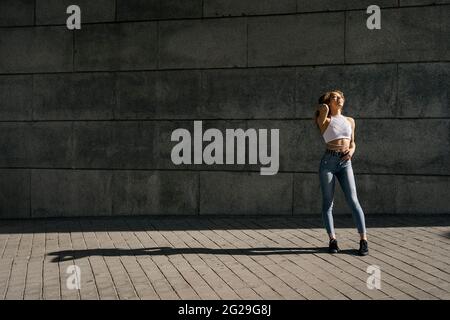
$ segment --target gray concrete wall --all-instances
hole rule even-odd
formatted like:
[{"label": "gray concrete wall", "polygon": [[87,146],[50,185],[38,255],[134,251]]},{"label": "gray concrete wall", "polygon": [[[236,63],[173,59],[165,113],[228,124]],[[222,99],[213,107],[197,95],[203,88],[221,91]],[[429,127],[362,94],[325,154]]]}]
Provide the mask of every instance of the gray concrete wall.
[{"label": "gray concrete wall", "polygon": [[[39,0],[0,0],[0,218],[16,218],[70,216],[227,214],[282,215],[320,214],[321,197],[317,172],[324,144],[312,120],[313,105],[323,91],[339,87],[346,95],[345,113],[355,118],[357,151],[352,161],[360,200],[366,214],[389,213],[450,213],[450,101],[450,0],[381,0],[376,2],[382,9],[382,30],[366,29],[366,7],[374,1],[234,0],[103,0],[99,1]],[[280,129],[280,172],[273,176],[260,176],[260,165],[173,165],[169,155],[175,143],[170,141],[171,131],[181,127],[193,131],[193,120],[203,120],[203,128],[276,128]],[[70,31],[65,27],[66,7],[75,2],[82,9],[82,30]],[[338,186],[335,203],[336,213],[350,212]]]}]

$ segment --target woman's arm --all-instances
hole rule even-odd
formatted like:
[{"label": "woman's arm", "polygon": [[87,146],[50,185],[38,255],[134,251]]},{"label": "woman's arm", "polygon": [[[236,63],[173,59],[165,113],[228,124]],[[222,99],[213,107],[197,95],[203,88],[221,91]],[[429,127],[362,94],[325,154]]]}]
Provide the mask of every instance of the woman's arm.
[{"label": "woman's arm", "polygon": [[327,104],[322,104],[317,107],[317,111],[315,112],[319,112],[318,117],[317,115],[316,121],[319,127],[322,129],[322,128],[326,122],[327,117],[329,110],[329,108]]},{"label": "woman's arm", "polygon": [[343,160],[348,160],[352,158],[354,153],[355,153],[356,148],[355,137],[355,122],[353,118],[349,117],[347,117],[347,118],[351,124],[352,128],[352,132],[351,139],[349,147],[348,152],[342,159]]}]

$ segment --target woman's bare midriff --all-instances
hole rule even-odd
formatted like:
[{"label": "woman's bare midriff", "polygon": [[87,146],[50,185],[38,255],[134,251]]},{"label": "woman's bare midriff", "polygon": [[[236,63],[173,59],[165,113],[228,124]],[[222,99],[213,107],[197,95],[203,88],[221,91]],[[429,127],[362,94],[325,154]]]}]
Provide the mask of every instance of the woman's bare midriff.
[{"label": "woman's bare midriff", "polygon": [[339,139],[333,140],[327,143],[327,149],[335,151],[344,152],[348,150],[350,146],[350,139],[342,138],[343,139]]}]

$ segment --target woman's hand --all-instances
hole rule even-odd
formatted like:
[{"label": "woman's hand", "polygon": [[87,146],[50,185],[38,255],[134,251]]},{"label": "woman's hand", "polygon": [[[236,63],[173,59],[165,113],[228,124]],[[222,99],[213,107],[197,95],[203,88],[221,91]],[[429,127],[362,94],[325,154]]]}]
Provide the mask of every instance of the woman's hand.
[{"label": "woman's hand", "polygon": [[354,148],[351,148],[347,149],[347,150],[345,154],[345,155],[340,159],[344,161],[351,160],[351,158],[352,158],[355,151]]},{"label": "woman's hand", "polygon": [[324,104],[319,104],[317,109],[320,110],[326,110],[328,113],[329,109],[329,106],[327,104],[323,103]]}]

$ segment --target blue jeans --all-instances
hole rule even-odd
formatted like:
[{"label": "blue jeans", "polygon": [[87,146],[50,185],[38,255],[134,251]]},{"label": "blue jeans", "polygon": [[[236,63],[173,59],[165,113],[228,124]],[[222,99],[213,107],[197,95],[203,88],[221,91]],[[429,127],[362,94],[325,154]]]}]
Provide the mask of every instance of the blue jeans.
[{"label": "blue jeans", "polygon": [[321,159],[319,172],[320,182],[322,193],[322,215],[325,227],[328,233],[335,236],[332,212],[336,177],[340,184],[344,193],[346,200],[352,211],[352,215],[357,227],[359,233],[366,233],[365,220],[363,211],[358,200],[355,181],[352,167],[351,160],[342,161],[338,155],[325,153]]}]

